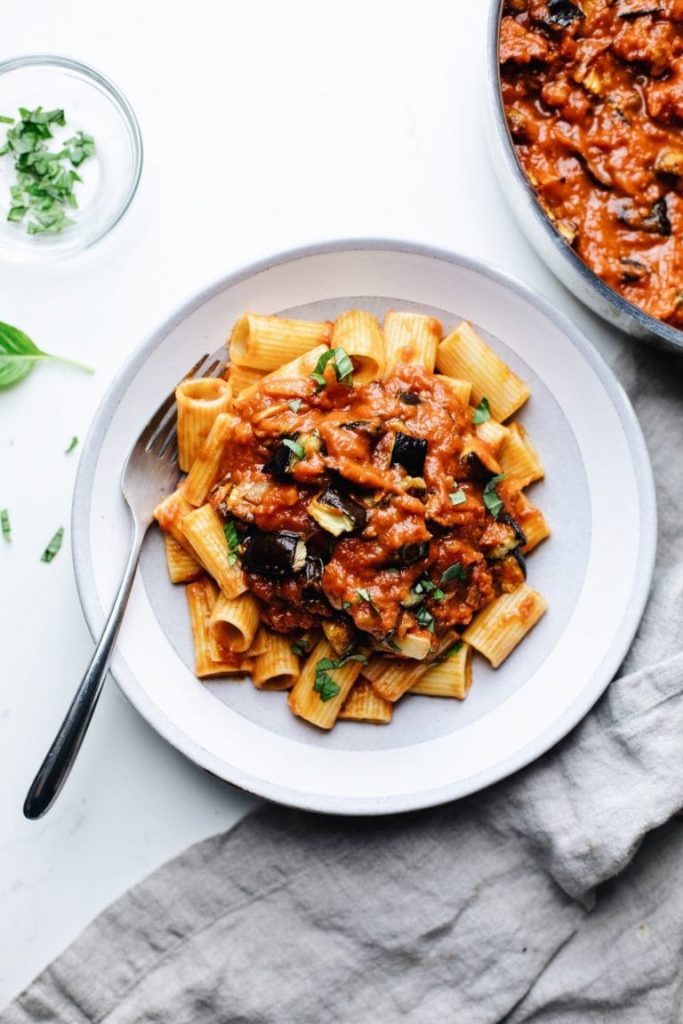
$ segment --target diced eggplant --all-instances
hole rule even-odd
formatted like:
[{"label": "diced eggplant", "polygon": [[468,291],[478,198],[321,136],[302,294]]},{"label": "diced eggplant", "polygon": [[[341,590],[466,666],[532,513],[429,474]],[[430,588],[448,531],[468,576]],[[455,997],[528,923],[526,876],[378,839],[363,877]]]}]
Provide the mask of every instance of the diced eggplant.
[{"label": "diced eggplant", "polygon": [[266,533],[259,531],[252,531],[245,537],[242,564],[247,571],[277,579],[285,578],[299,572],[305,568],[307,557],[307,551],[305,541],[297,535],[288,533]]},{"label": "diced eggplant", "polygon": [[622,257],[619,261],[622,268],[621,279],[623,283],[634,283],[642,281],[648,278],[651,273],[651,268],[645,261],[630,257]]},{"label": "diced eggplant", "polygon": [[517,548],[525,545],[527,541],[525,533],[513,517],[505,512],[501,512],[498,517],[495,525],[498,530],[503,526],[506,530],[506,535],[504,539],[487,553],[489,559],[498,561],[503,559],[514,553]]},{"label": "diced eggplant", "polygon": [[401,546],[390,564],[397,567],[404,567],[415,563],[426,557],[428,553],[428,545],[426,542],[410,544]]},{"label": "diced eggplant", "polygon": [[345,618],[341,619],[336,618],[325,620],[322,625],[323,633],[337,655],[341,655],[350,650],[353,646],[356,637],[356,633],[352,623]]},{"label": "diced eggplant", "polygon": [[414,406],[421,404],[421,400],[419,396],[412,392],[402,392],[399,396],[399,400],[404,404]]},{"label": "diced eggplant", "polygon": [[468,479],[475,481],[482,484],[488,483],[496,474],[493,470],[486,466],[479,454],[473,450],[463,454],[459,461],[461,469],[466,473]]},{"label": "diced eggplant", "polygon": [[408,634],[401,638],[394,638],[392,648],[401,653],[403,657],[421,661],[425,659],[431,650],[431,641],[423,635],[414,635]]},{"label": "diced eggplant", "polygon": [[662,196],[653,205],[649,212],[645,212],[630,200],[620,202],[616,210],[617,219],[627,228],[653,234],[658,234],[664,237],[671,236],[672,228],[669,218],[666,197]]},{"label": "diced eggplant", "polygon": [[519,545],[525,546],[527,542],[527,538],[525,532],[516,520],[507,512],[504,512],[498,515],[498,521],[512,527],[514,533]]},{"label": "diced eggplant", "polygon": [[526,580],[527,576],[527,571],[526,560],[524,556],[518,547],[513,550],[511,554],[519,566],[525,580]]},{"label": "diced eggplant", "polygon": [[427,449],[427,441],[398,431],[395,437],[391,458],[391,465],[400,465],[404,467],[411,477],[422,477]]},{"label": "diced eggplant", "polygon": [[349,533],[364,527],[367,519],[367,512],[360,504],[331,485],[308,505],[308,511],[312,518],[325,530],[335,536],[339,536],[343,533]]},{"label": "diced eggplant", "polygon": [[643,3],[638,6],[633,7],[621,5],[622,9],[618,10],[617,17],[623,20],[634,20],[642,17],[651,16],[655,16],[662,13],[663,9],[661,5],[650,3]]},{"label": "diced eggplant", "polygon": [[585,19],[585,15],[581,8],[570,0],[548,0],[547,7],[547,23],[565,28],[572,24],[572,22]]},{"label": "diced eggplant", "polygon": [[412,495],[421,495],[426,493],[427,487],[425,480],[421,477],[405,477],[400,483],[402,490]]},{"label": "diced eggplant", "polygon": [[372,419],[370,420],[361,420],[349,421],[340,425],[344,429],[354,431],[364,434],[375,441],[380,435],[383,428],[382,421],[378,419]]},{"label": "diced eggplant", "polygon": [[278,480],[288,479],[292,450],[282,441],[276,447],[268,459],[263,466],[263,471]]}]

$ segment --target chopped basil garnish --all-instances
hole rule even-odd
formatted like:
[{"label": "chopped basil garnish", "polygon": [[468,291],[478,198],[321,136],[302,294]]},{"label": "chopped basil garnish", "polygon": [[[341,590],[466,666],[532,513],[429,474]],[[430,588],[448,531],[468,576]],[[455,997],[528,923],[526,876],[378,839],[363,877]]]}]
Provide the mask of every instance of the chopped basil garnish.
[{"label": "chopped basil garnish", "polygon": [[8,509],[4,509],[0,510],[0,526],[4,540],[8,542],[11,541],[11,528]]},{"label": "chopped basil garnish", "polygon": [[445,593],[428,578],[422,578],[417,580],[411,589],[411,594],[423,600],[429,595],[436,601],[439,602],[445,598]]},{"label": "chopped basil garnish", "polygon": [[449,496],[452,505],[457,506],[466,502],[468,497],[461,487],[454,485],[454,489]]},{"label": "chopped basil garnish", "polygon": [[310,642],[305,638],[301,638],[290,644],[290,649],[293,654],[297,656],[302,656],[310,651]]},{"label": "chopped basil garnish", "polygon": [[326,702],[338,695],[341,688],[333,679],[322,667],[324,662],[329,662],[329,659],[323,659],[317,664],[313,690],[318,693],[322,702]]},{"label": "chopped basil garnish", "polygon": [[386,634],[388,635],[384,638],[384,642],[393,650],[399,653],[403,653],[401,648],[394,638],[392,634]]},{"label": "chopped basil garnish", "polygon": [[347,600],[343,600],[341,606],[343,611],[347,610],[352,607],[352,603]]},{"label": "chopped basil garnish", "polygon": [[15,123],[4,117],[2,122],[14,124],[7,132],[5,144],[0,150],[0,155],[12,154],[17,177],[16,184],[10,187],[11,200],[7,220],[20,223],[25,217],[28,234],[57,233],[75,222],[64,213],[67,208],[78,208],[78,203],[74,191],[74,183],[82,180],[74,168],[78,167],[95,152],[94,138],[81,132],[66,140],[59,151],[48,150],[46,140],[53,138],[51,125],[65,126],[64,110],[60,109],[46,111],[41,107],[31,110],[22,107],[18,109],[21,119]]},{"label": "chopped basil garnish", "polygon": [[305,458],[306,451],[303,445],[295,441],[288,438],[284,438],[283,443],[292,453],[294,458],[290,458],[291,465],[294,465]]},{"label": "chopped basil garnish", "polygon": [[60,527],[56,532],[45,549],[41,556],[41,561],[48,563],[51,562],[59,551],[61,547],[64,534],[64,528]]},{"label": "chopped basil garnish", "polygon": [[374,601],[368,590],[365,587],[357,590],[360,603],[368,603],[375,613],[380,614],[380,610]]},{"label": "chopped basil garnish", "polygon": [[290,409],[293,413],[297,413],[301,407],[302,403],[302,399],[293,399],[287,403]]},{"label": "chopped basil garnish", "polygon": [[438,656],[434,663],[437,664],[449,659],[462,649],[463,643],[462,639],[455,642]]},{"label": "chopped basil garnish", "polygon": [[318,390],[324,388],[327,382],[324,373],[326,367],[331,361],[337,380],[341,383],[352,385],[353,363],[343,348],[336,348],[329,350],[322,354],[310,376],[318,385]]},{"label": "chopped basil garnish", "polygon": [[499,474],[490,479],[483,490],[483,500],[486,507],[495,520],[497,519],[504,507],[504,503],[498,494],[496,487],[505,478],[505,474]]},{"label": "chopped basil garnish", "polygon": [[75,434],[71,440],[66,450],[65,449],[65,454],[70,454],[74,450],[78,443],[78,438]]},{"label": "chopped basil garnish", "polygon": [[491,414],[489,402],[487,398],[483,397],[481,401],[474,411],[472,417],[472,424],[477,425],[487,422],[491,418]]},{"label": "chopped basil garnish", "polygon": [[440,582],[443,584],[454,580],[465,581],[467,580],[467,573],[464,567],[458,562],[456,562],[443,572]]},{"label": "chopped basil garnish", "polygon": [[433,616],[426,607],[421,606],[416,613],[416,621],[424,628],[433,633],[435,629],[435,621]]},{"label": "chopped basil garnish", "polygon": [[228,520],[224,526],[224,532],[228,548],[228,565],[234,565],[237,561],[240,541],[235,524],[232,520]]}]

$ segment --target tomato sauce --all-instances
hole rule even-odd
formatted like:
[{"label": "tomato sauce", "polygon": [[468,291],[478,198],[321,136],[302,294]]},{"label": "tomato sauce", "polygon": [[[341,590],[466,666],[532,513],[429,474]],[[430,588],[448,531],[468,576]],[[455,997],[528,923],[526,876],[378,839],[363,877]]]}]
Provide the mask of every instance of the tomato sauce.
[{"label": "tomato sauce", "polygon": [[[392,644],[409,634],[427,637],[433,651],[450,630],[466,625],[477,611],[501,593],[516,587],[525,579],[520,536],[526,514],[534,514],[515,481],[490,482],[499,469],[491,450],[476,436],[470,408],[463,405],[440,376],[404,364],[387,380],[353,388],[337,382],[332,373],[321,390],[308,378],[276,382],[259,391],[242,411],[234,439],[226,448],[220,478],[209,499],[222,517],[233,521],[246,545],[252,533],[295,535],[305,542],[306,567],[277,575],[243,561],[249,586],[261,603],[263,620],[277,632],[306,631],[334,618],[368,634],[376,644]],[[337,537],[321,527],[308,506],[330,486],[362,510],[362,527],[344,530]],[[423,446],[419,476],[412,474],[395,458],[397,435]],[[292,454],[284,472],[273,473],[273,458],[286,440]],[[506,511],[496,518],[484,500],[487,483]]]},{"label": "tomato sauce", "polygon": [[683,192],[683,0],[505,0],[500,36],[502,94],[507,117],[519,160],[545,211],[568,243],[599,277],[633,304],[676,327],[683,327]]}]

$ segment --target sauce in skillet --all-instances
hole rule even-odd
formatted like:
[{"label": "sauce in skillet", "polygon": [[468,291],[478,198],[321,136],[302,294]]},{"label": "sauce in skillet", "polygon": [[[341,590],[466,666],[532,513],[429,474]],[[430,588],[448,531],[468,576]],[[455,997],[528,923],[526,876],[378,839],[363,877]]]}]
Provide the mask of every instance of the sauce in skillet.
[{"label": "sauce in skillet", "polygon": [[522,167],[559,232],[597,275],[634,305],[678,328],[683,325],[683,0],[506,0],[500,35],[502,93],[508,122]]}]

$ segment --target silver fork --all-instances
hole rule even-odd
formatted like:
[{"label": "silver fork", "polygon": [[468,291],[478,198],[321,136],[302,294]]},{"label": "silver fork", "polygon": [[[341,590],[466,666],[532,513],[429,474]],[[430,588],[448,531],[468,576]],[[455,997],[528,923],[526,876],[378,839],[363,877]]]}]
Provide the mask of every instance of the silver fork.
[{"label": "silver fork", "polygon": [[[180,474],[177,463],[175,396],[172,392],[153,415],[130,452],[122,474],[122,492],[131,514],[133,528],[131,550],[108,618],[89,665],[57,734],[28,792],[23,810],[26,819],[40,818],[49,808],[60,791],[74,763],[88,728],[106,676],[135,575],[144,538],[153,520],[153,510],[159,502],[175,488]],[[182,378],[217,376],[225,366],[215,355],[206,355]]]}]

